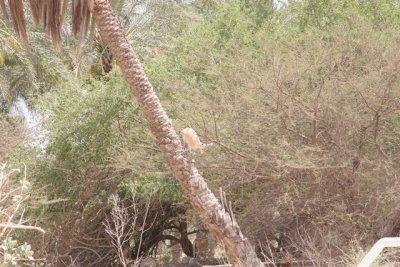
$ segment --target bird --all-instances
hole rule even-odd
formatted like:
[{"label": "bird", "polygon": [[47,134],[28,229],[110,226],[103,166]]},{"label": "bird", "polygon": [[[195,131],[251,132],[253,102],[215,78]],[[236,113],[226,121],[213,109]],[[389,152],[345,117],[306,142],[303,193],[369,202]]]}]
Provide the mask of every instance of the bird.
[{"label": "bird", "polygon": [[186,144],[190,151],[200,151],[201,154],[203,154],[205,149],[207,145],[206,145],[201,142],[199,137],[195,131],[191,128],[184,128],[180,133],[185,144]]}]

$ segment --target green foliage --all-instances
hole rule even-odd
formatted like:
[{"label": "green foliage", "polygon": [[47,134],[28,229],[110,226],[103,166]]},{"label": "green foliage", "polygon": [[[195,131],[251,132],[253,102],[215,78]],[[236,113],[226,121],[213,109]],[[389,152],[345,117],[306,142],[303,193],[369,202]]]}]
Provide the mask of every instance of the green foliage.
[{"label": "green foliage", "polygon": [[5,99],[10,105],[16,96],[22,95],[30,101],[36,98],[42,94],[55,88],[60,80],[67,76],[69,72],[64,63],[66,59],[66,54],[55,55],[50,46],[42,34],[37,33],[33,33],[31,37],[31,46],[27,47],[19,40],[13,30],[8,27],[8,23],[0,19],[0,24],[2,29],[0,33],[0,76],[1,80],[0,85],[0,99]]},{"label": "green foliage", "polygon": [[[28,175],[35,193],[33,202],[24,207],[23,215],[58,237],[63,236],[62,247],[65,243],[74,244],[75,236],[93,235],[96,231],[105,236],[104,224],[108,221],[112,206],[108,204],[109,198],[117,193],[121,196],[121,205],[127,204],[126,215],[129,221],[134,217],[148,231],[154,221],[152,217],[146,226],[144,210],[131,209],[133,205],[150,208],[148,215],[158,219],[161,233],[166,225],[177,213],[171,211],[160,215],[161,209],[183,201],[177,182],[173,180],[164,160],[156,147],[145,120],[137,105],[133,103],[130,92],[118,68],[111,62],[113,69],[108,75],[104,73],[101,60],[104,44],[97,36],[84,47],[75,47],[73,38],[64,39],[64,49],[58,54],[54,52],[41,30],[31,29],[29,22],[31,18],[27,15],[30,40],[30,47],[25,47],[15,37],[15,33],[2,21],[0,33],[0,101],[4,98],[11,104],[17,95],[23,95],[44,117],[50,143],[43,152],[23,145],[18,138],[21,131],[13,131],[1,117],[0,125],[6,130],[4,141],[7,146],[0,147],[0,163],[7,154],[7,161],[18,166],[25,162],[30,170]],[[129,37],[143,58],[162,57],[165,44],[165,34],[182,15],[177,16],[180,6],[171,1],[152,1],[146,4],[147,12],[143,13],[136,6],[148,1],[116,1],[118,12]],[[30,240],[34,249],[43,255],[49,253],[41,241],[52,243],[52,239],[43,239],[33,235],[19,235],[21,240]],[[9,262],[19,260],[17,250],[3,252]],[[52,248],[73,254],[76,250],[66,251],[51,244]],[[164,90],[160,95],[163,99],[171,96]],[[124,237],[132,240],[139,240],[138,236]],[[109,241],[105,237],[103,246],[109,246]],[[106,257],[114,257],[107,248]],[[158,241],[143,250],[147,250],[157,245]],[[140,233],[140,229],[133,229],[135,234]],[[130,194],[139,197],[133,201]],[[16,146],[17,141],[22,145]]]},{"label": "green foliage", "polygon": [[131,112],[136,113],[135,108],[130,103],[126,90],[126,86],[122,86],[112,79],[103,84],[100,82],[89,78],[80,87],[67,84],[60,88],[54,96],[56,99],[45,99],[52,105],[51,110],[52,118],[50,144],[48,148],[48,152],[54,155],[59,159],[64,161],[69,168],[75,168],[79,169],[89,164],[102,164],[107,158],[107,151],[112,143],[115,133],[112,128],[119,113],[124,111],[130,108]]},{"label": "green foliage", "polygon": [[[104,194],[111,193],[119,187],[123,189],[128,185],[138,193],[142,199],[147,199],[151,194],[153,198],[168,202],[176,200],[180,194],[179,189],[166,170],[165,164],[155,146],[143,117],[136,104],[132,102],[129,90],[118,70],[115,70],[101,80],[94,79],[89,76],[81,80],[70,77],[69,82],[61,84],[56,91],[47,94],[40,100],[41,112],[48,114],[49,145],[46,149],[46,156],[38,158],[35,164],[35,175],[36,186],[48,186],[48,195],[54,198],[82,199],[82,194],[86,194],[87,205],[98,208],[108,197],[97,197],[98,190],[105,186],[102,182],[100,177],[113,177]],[[151,169],[156,169],[158,173],[152,173]],[[88,206],[85,210],[92,210]]]},{"label": "green foliage", "polygon": [[128,197],[134,191],[135,195],[141,199],[148,201],[156,199],[162,203],[177,203],[182,201],[181,192],[177,183],[169,174],[163,173],[147,173],[135,175],[133,178],[124,179],[119,185],[119,189],[122,194]]},{"label": "green foliage", "polygon": [[[399,200],[392,187],[398,170],[400,148],[395,144],[399,137],[398,105],[400,80],[397,73],[399,59],[397,5],[388,1],[300,1],[266,19],[261,25],[254,16],[236,3],[217,6],[202,20],[189,25],[176,39],[173,48],[167,52],[167,58],[146,64],[152,80],[160,92],[165,84],[175,101],[166,105],[176,118],[178,128],[192,126],[205,142],[214,142],[215,146],[206,154],[197,158],[203,174],[217,191],[220,185],[228,192],[245,233],[255,239],[265,235],[276,240],[285,251],[300,250],[305,254],[309,253],[307,246],[316,246],[323,257],[342,255],[327,244],[343,248],[351,244],[353,239],[374,240],[374,236],[364,233],[381,231],[380,227],[387,222],[380,216],[389,213]],[[311,245],[304,243],[303,235],[319,235],[318,231],[325,233],[330,240],[310,240]],[[373,205],[380,206],[380,212],[373,212]],[[344,230],[349,234],[345,238],[340,235]]]},{"label": "green foliage", "polygon": [[[267,245],[262,236],[273,241],[276,250],[312,258],[317,250],[322,258],[333,257],[332,266],[345,249],[357,242],[371,242],[387,221],[381,217],[396,208],[399,200],[396,179],[400,164],[399,79],[397,72],[399,63],[399,8],[395,1],[328,0],[318,1],[312,0],[296,1],[282,10],[273,10],[269,1],[196,1],[193,9],[183,11],[175,18],[168,16],[168,26],[142,36],[134,30],[134,20],[127,21],[131,39],[144,42],[136,45],[145,60],[146,72],[178,130],[189,126],[195,129],[205,143],[215,143],[204,155],[194,154],[198,166],[216,193],[221,186],[227,192],[246,236]],[[8,158],[12,161],[29,161],[33,185],[39,193],[45,191],[48,199],[68,199],[29,211],[31,216],[42,219],[47,226],[56,223],[78,228],[83,232],[96,232],[110,213],[110,195],[118,194],[122,205],[131,205],[133,195],[143,208],[149,200],[150,214],[158,218],[160,210],[184,201],[178,186],[156,146],[140,109],[131,99],[129,90],[117,66],[108,74],[103,73],[101,65],[94,62],[99,58],[96,51],[81,60],[81,53],[71,47],[60,55],[50,55],[40,36],[34,37],[34,58],[6,38],[9,34],[5,29],[1,34],[0,75],[14,77],[19,71],[25,77],[18,86],[41,88],[37,104],[48,117],[49,145],[43,155],[33,155],[32,150],[19,148]],[[172,31],[167,43],[159,35],[167,29]],[[306,239],[323,233],[325,241]],[[65,228],[64,233],[76,231]],[[122,11],[125,17],[128,9]]]},{"label": "green foliage", "polygon": [[4,266],[18,266],[18,261],[29,260],[33,260],[33,251],[31,250],[31,246],[26,243],[19,245],[17,240],[12,239],[11,237],[7,237],[7,238],[3,240],[2,244],[0,245],[0,249],[3,255],[3,264],[7,264]]},{"label": "green foliage", "polygon": [[400,20],[399,13],[400,9],[396,1],[388,0],[369,0],[365,1],[359,0],[324,0],[322,1],[310,0],[300,1],[290,6],[291,14],[295,13],[294,19],[300,30],[304,30],[310,27],[316,27],[322,29],[330,29],[332,26],[346,22],[348,22],[351,28],[353,20],[360,20],[369,21],[376,29],[383,29],[387,27],[396,27],[400,26]]}]

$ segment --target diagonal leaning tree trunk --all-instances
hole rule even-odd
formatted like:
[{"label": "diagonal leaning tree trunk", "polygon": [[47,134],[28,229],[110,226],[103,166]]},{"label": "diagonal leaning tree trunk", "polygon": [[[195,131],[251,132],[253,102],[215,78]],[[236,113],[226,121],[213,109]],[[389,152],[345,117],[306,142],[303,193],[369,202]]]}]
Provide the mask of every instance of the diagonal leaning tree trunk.
[{"label": "diagonal leaning tree trunk", "polygon": [[179,181],[185,195],[189,200],[193,208],[204,224],[215,238],[223,244],[230,261],[234,266],[263,266],[261,262],[257,257],[253,248],[247,238],[242,235],[240,228],[219,203],[215,195],[211,192],[202,176],[199,173],[190,157],[185,151],[180,140],[141,66],[137,56],[133,51],[107,0],[94,0],[94,4],[93,15],[102,37],[104,41],[108,46],[115,57],[116,61],[129,85],[133,96],[137,101],[144,112],[145,116],[149,123],[151,130],[155,137],[157,145],[163,153],[170,167],[175,178]]},{"label": "diagonal leaning tree trunk", "polygon": [[[165,156],[174,176],[180,183],[185,195],[189,200],[193,208],[214,238],[223,244],[229,259],[234,266],[263,266],[261,262],[257,257],[249,241],[243,236],[237,223],[223,207],[219,204],[217,199],[209,189],[206,183],[197,170],[190,156],[183,147],[181,142],[145,74],[138,59],[127,40],[107,0],[72,0],[73,22],[73,33],[82,37],[87,31],[90,18],[90,11],[92,11],[103,39],[110,49],[131,89],[133,96],[142,108],[150,126],[152,132],[156,138],[156,143]],[[29,0],[32,14],[36,24],[42,21],[46,33],[51,38],[56,49],[60,49],[61,35],[60,30],[69,0]],[[26,32],[26,24],[24,18],[24,6],[22,0],[0,0],[0,5],[5,17],[10,17],[17,32],[27,45],[28,39]],[[9,6],[10,16],[6,10]]]}]

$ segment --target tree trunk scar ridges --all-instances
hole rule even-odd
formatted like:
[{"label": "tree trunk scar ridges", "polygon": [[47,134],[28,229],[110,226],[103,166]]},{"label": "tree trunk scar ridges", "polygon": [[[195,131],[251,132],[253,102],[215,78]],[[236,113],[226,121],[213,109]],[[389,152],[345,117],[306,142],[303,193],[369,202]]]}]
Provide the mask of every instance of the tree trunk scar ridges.
[{"label": "tree trunk scar ridges", "polygon": [[[203,178],[198,172],[194,164],[190,158],[186,158],[187,154],[183,154],[183,148],[179,138],[153,89],[146,76],[137,56],[133,52],[129,43],[125,37],[122,29],[115,17],[107,0],[95,0],[94,11],[94,15],[102,37],[109,46],[110,50],[114,54],[123,74],[129,85],[133,95],[143,109],[144,115],[149,122],[150,128],[155,136],[157,144],[164,155],[175,177],[180,183],[184,192],[188,198],[194,209],[205,224],[210,230],[213,236],[219,239],[224,245],[229,259],[234,266],[262,266],[261,262],[257,257],[254,250],[248,240],[241,235],[240,228],[230,217],[228,213],[219,208],[217,199],[209,189]],[[218,222],[217,226],[214,221]]]}]

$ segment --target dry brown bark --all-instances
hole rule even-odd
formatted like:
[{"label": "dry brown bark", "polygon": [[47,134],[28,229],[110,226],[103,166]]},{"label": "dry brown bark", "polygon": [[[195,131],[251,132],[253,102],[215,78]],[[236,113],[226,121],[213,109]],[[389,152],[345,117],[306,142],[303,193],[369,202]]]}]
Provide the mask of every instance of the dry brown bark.
[{"label": "dry brown bark", "polygon": [[194,162],[184,148],[169,119],[151,85],[136,55],[133,51],[107,0],[95,0],[93,14],[103,40],[108,46],[130,87],[133,96],[141,107],[155,137],[157,145],[164,155],[174,176],[180,183],[184,193],[191,203],[193,208],[212,235],[215,238],[223,244],[229,259],[234,266],[263,266],[261,262],[257,257],[253,248],[248,239],[243,236],[239,226],[222,207],[195,166]]}]

